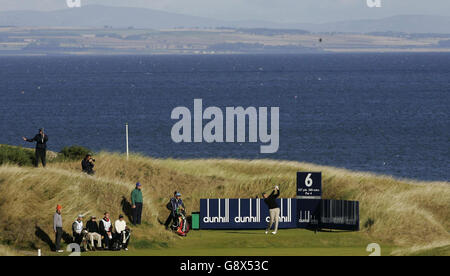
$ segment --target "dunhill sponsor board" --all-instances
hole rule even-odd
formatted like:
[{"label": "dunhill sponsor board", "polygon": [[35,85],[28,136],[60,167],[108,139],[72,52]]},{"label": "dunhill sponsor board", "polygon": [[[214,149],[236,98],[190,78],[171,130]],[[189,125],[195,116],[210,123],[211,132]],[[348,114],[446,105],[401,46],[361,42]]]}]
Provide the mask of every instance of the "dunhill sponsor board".
[{"label": "dunhill sponsor board", "polygon": [[[321,199],[322,189],[322,176],[320,172],[299,172],[297,175],[297,199],[291,198],[276,199],[280,208],[279,228],[298,228],[321,229],[359,230],[359,202],[353,201]],[[266,228],[269,221],[269,210],[263,199],[255,198],[257,199],[200,199],[200,229],[262,229]]]},{"label": "dunhill sponsor board", "polygon": [[[264,229],[269,221],[269,210],[268,208],[262,199],[200,199],[200,229]],[[296,199],[287,198],[289,199],[276,199],[280,207],[280,219],[279,228],[296,228],[297,220]]]}]

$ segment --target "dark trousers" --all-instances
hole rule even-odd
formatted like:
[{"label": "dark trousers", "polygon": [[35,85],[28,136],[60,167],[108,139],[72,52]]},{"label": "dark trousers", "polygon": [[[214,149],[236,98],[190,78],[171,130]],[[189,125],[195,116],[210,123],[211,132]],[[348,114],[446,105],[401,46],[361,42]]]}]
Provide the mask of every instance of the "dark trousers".
[{"label": "dark trousers", "polygon": [[103,244],[104,244],[106,249],[110,249],[110,246],[112,246],[112,238],[111,240],[106,232],[105,232],[102,234],[103,238]]},{"label": "dark trousers", "polygon": [[168,217],[164,225],[166,226],[164,227],[169,227],[171,223],[172,221],[172,223],[176,221],[176,218],[172,212],[171,212]]},{"label": "dark trousers", "polygon": [[136,202],[135,204],[135,208],[133,208],[133,224],[136,225],[136,224],[139,225],[141,224],[141,218],[142,214],[143,204],[141,203]]},{"label": "dark trousers", "polygon": [[60,250],[61,243],[61,239],[63,234],[63,230],[62,227],[56,227],[55,240],[55,250]]},{"label": "dark trousers", "polygon": [[36,149],[35,152],[35,167],[38,167],[39,161],[40,159],[44,168],[46,165],[46,149]]},{"label": "dark trousers", "polygon": [[76,243],[80,245],[82,244],[83,240],[83,234],[79,234],[75,232],[73,232],[73,237],[74,243]]},{"label": "dark trousers", "polygon": [[129,231],[125,230],[126,231],[122,231],[119,235],[119,233],[116,233],[116,238],[120,243],[121,245],[122,243],[122,248],[124,249],[128,247],[129,239],[131,238],[126,239],[126,240],[125,244],[123,241],[125,238],[125,237],[129,235]]}]

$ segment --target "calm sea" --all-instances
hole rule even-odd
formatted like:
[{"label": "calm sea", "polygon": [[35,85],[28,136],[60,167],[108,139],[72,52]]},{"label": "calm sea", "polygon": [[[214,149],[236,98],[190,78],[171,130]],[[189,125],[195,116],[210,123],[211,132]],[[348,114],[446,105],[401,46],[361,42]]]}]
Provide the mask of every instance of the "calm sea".
[{"label": "calm sea", "polygon": [[[0,143],[28,146],[20,137],[34,135],[39,127],[44,127],[50,138],[49,149],[58,151],[65,145],[82,145],[97,151],[103,150],[124,152],[125,148],[125,122],[130,124],[130,150],[157,157],[190,158],[218,157],[251,159],[260,158],[295,160],[410,178],[429,180],[450,180],[449,162],[450,158],[450,54],[429,54],[333,54],[287,55],[179,56],[57,57],[0,57],[0,92],[1,98]],[[170,119],[172,109],[178,106],[186,106],[193,112],[194,98],[202,98],[204,107],[215,106],[223,108],[227,106],[280,106],[280,148],[276,154],[259,154],[260,143],[206,143],[174,144],[170,134],[174,121]]]}]

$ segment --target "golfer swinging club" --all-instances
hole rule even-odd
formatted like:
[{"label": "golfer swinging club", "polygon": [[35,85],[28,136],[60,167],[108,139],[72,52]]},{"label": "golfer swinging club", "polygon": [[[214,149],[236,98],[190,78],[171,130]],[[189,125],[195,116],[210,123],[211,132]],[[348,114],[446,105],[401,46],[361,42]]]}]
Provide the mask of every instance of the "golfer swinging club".
[{"label": "golfer swinging club", "polygon": [[280,187],[276,186],[275,187],[271,194],[269,196],[265,191],[262,195],[264,199],[264,201],[267,205],[269,209],[270,215],[270,221],[267,228],[264,234],[268,234],[274,222],[275,222],[275,224],[274,231],[271,233],[275,235],[277,233],[279,221],[280,211],[280,209],[276,201],[276,199],[280,194],[279,188]]}]

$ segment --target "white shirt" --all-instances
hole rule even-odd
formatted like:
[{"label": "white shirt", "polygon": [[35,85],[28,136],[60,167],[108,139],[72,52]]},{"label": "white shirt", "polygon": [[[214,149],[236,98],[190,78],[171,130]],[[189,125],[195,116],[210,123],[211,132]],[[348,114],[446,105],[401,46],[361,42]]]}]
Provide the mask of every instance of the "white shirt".
[{"label": "white shirt", "polygon": [[81,220],[80,222],[76,220],[75,223],[75,229],[74,229],[76,233],[81,234],[81,233],[83,229],[83,223]]},{"label": "white shirt", "polygon": [[126,230],[126,224],[125,220],[116,220],[115,223],[115,227],[116,233],[121,233],[121,232]]},{"label": "white shirt", "polygon": [[111,220],[107,221],[104,219],[102,219],[103,225],[106,233],[107,232],[111,232]]}]

